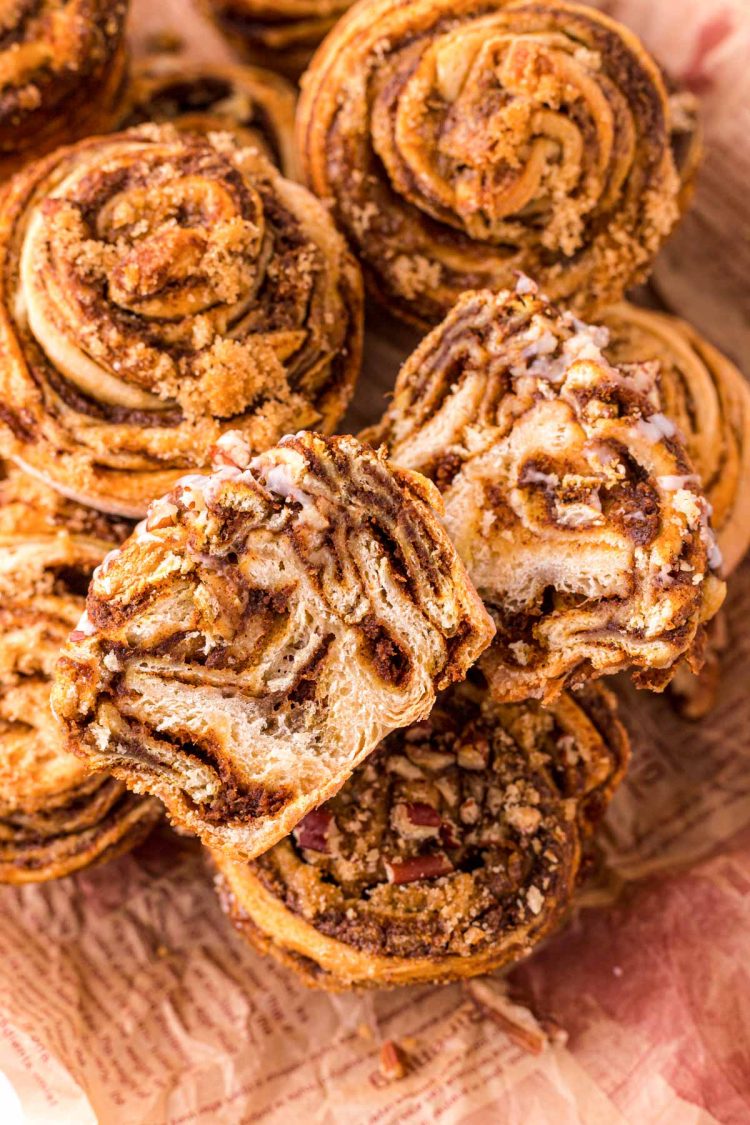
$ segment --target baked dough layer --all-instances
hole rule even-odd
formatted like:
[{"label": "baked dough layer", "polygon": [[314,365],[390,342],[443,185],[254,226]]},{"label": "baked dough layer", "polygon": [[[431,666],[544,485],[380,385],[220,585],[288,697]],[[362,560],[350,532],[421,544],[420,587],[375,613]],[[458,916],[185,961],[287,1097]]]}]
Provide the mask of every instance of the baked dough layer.
[{"label": "baked dough layer", "polygon": [[31,165],[12,181],[0,204],[0,452],[80,502],[125,516],[142,517],[149,501],[168,490],[185,472],[208,468],[210,447],[225,430],[241,429],[256,451],[269,447],[285,433],[307,426],[330,432],[345,409],[359,370],[362,332],[362,297],[359,270],[323,206],[304,188],[283,178],[257,148],[239,146],[229,133],[187,134],[169,125],[145,125],[115,135],[90,138]]},{"label": "baked dough layer", "polygon": [[335,989],[442,981],[504,968],[528,953],[567,914],[588,841],[626,768],[628,739],[618,719],[613,695],[597,685],[562,695],[549,711],[536,704],[497,705],[482,691],[463,684],[442,695],[428,720],[390,735],[331,801],[305,818],[290,837],[249,865],[214,854],[222,903],[238,930],[263,952],[270,953],[297,970],[308,984]]},{"label": "baked dough layer", "polygon": [[122,783],[104,774],[90,774],[83,762],[63,749],[61,735],[49,708],[50,683],[60,649],[83,609],[85,589],[94,566],[130,529],[125,525],[79,507],[10,466],[0,482],[0,882],[21,884],[56,878],[109,859],[133,847],[145,836],[162,812],[158,801],[132,796]]},{"label": "baked dough layer", "polygon": [[441,488],[446,508],[445,525],[498,627],[493,647],[482,658],[483,669],[498,700],[553,699],[565,685],[631,668],[640,684],[661,691],[681,658],[700,668],[705,624],[720,607],[726,588],[717,575],[723,561],[709,522],[710,508],[674,421],[663,413],[658,391],[658,365],[651,361],[616,365],[608,351],[609,333],[549,303],[524,276],[515,291],[466,293],[441,325],[425,338],[399,372],[392,402],[381,424],[365,435],[370,442],[386,442],[394,462],[427,474]]},{"label": "baked dough layer", "polygon": [[493,626],[438,518],[439,494],[422,476],[399,470],[351,437],[329,438],[302,432],[254,459],[240,434],[227,434],[217,445],[214,474],[188,477],[171,493],[154,504],[132,538],[93,577],[84,617],[60,661],[52,703],[66,730],[68,745],[94,768],[110,770],[133,789],[161,796],[175,824],[234,857],[252,858],[289,832],[305,813],[334,793],[388,731],[429,714],[437,689],[462,677],[491,639]]},{"label": "baked dough layer", "polygon": [[596,10],[571,3],[527,3],[502,0],[368,0],[353,6],[326,38],[304,78],[296,127],[306,183],[328,204],[362,264],[371,291],[395,314],[423,327],[440,321],[465,289],[508,287],[519,269],[533,276],[551,297],[587,314],[621,298],[626,288],[643,277],[678,216],[682,189],[673,154],[672,106],[659,68],[632,32]]}]

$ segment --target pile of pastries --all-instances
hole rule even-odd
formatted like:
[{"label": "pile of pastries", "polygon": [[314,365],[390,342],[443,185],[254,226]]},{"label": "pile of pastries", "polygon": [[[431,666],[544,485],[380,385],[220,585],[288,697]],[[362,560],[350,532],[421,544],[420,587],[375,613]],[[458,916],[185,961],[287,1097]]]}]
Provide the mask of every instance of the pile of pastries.
[{"label": "pile of pastries", "polygon": [[[163,814],[203,843],[224,909],[239,932],[315,986],[337,989],[459,979],[512,965],[566,918],[594,854],[596,829],[628,766],[629,744],[607,676],[624,671],[641,688],[690,695],[706,660],[715,667],[725,583],[750,545],[750,391],[738,369],[686,323],[625,301],[689,203],[701,145],[695,107],[626,28],[584,5],[487,0],[201,0],[238,51],[236,64],[210,67],[167,57],[128,62],[125,2],[47,0],[8,7],[0,41],[2,182],[0,215],[0,882],[54,879],[116,856],[139,842]],[[383,417],[361,434],[336,436],[360,372],[366,299],[421,330],[424,338],[402,366]]]}]

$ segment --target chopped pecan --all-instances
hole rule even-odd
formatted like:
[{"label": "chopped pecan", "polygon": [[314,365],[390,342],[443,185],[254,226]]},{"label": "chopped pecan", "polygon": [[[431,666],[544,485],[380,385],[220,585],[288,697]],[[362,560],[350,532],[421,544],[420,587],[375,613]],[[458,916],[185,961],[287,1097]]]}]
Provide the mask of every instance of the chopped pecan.
[{"label": "chopped pecan", "polygon": [[436,878],[448,874],[453,870],[453,866],[448,857],[441,853],[417,856],[401,860],[386,860],[385,865],[388,882],[399,885],[426,879]]},{"label": "chopped pecan", "polygon": [[388,1040],[383,1043],[380,1049],[379,1060],[379,1067],[382,1077],[389,1081],[401,1080],[407,1072],[406,1061],[402,1050],[395,1042]]},{"label": "chopped pecan", "polygon": [[463,824],[473,825],[478,823],[481,817],[481,809],[478,803],[473,797],[468,797],[461,805],[459,811],[459,817]]},{"label": "chopped pecan", "polygon": [[323,809],[315,809],[308,813],[296,827],[293,833],[300,847],[327,854],[329,850],[329,839],[334,819],[331,813]]},{"label": "chopped pecan", "polygon": [[394,828],[399,834],[408,839],[423,839],[438,835],[441,820],[440,815],[436,809],[426,803],[418,802],[400,802],[394,806],[391,819]]},{"label": "chopped pecan", "polygon": [[467,770],[486,770],[490,752],[490,745],[488,739],[480,737],[459,746],[457,755],[458,765]]}]

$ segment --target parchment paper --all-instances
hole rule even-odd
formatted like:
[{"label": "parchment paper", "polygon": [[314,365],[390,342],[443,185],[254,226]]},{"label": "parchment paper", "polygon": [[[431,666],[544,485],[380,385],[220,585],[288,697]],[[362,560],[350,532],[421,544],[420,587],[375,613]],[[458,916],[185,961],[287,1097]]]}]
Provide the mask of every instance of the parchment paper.
[{"label": "parchment paper", "polygon": [[[538,1055],[527,1050],[458,984],[348,997],[309,992],[283,969],[254,955],[232,931],[219,910],[199,846],[162,827],[131,857],[53,884],[0,891],[0,1121],[53,1124],[184,1125],[195,1123],[448,1123],[693,1125],[750,1121],[750,775],[750,564],[733,576],[727,612],[729,635],[717,708],[699,725],[679,721],[665,699],[618,684],[634,746],[633,766],[602,831],[600,864],[569,926],[510,976],[508,987],[544,1027],[562,1028]],[[750,106],[750,12],[743,0],[620,0],[605,6],[634,27],[674,72],[688,77],[704,96],[708,154],[692,215],[663,253],[655,275],[660,296],[738,358],[748,357]],[[414,340],[409,332],[373,314],[369,328],[366,367],[347,426],[354,429],[378,415],[397,368]],[[182,1],[136,0],[136,49],[149,47],[154,31],[178,30],[194,57],[222,57],[222,43]],[[406,1078],[386,1082],[378,1065],[381,1043],[398,1042],[410,1066]]]}]

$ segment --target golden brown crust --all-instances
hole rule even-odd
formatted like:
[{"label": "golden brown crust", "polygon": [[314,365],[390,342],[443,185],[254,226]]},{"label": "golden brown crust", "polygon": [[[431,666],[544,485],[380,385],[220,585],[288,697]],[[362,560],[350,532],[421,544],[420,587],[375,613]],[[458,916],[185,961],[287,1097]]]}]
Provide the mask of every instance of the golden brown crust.
[{"label": "golden brown crust", "polygon": [[236,926],[253,944],[294,967],[308,984],[329,988],[379,986],[454,979],[503,968],[523,956],[563,918],[569,906],[579,872],[583,847],[625,771],[629,751],[627,736],[617,718],[614,696],[597,685],[561,697],[551,711],[534,704],[498,706],[482,691],[464,685],[441,696],[428,721],[392,734],[331,801],[305,818],[291,836],[251,864],[239,864],[216,854],[222,903]]},{"label": "golden brown crust", "polygon": [[367,433],[368,440],[386,442],[395,461],[430,476],[442,490],[446,507],[445,525],[498,626],[495,642],[481,663],[498,699],[553,698],[564,685],[631,667],[640,683],[660,691],[683,655],[699,667],[704,624],[720,606],[725,587],[715,574],[722,561],[708,522],[709,508],[674,423],[661,412],[654,363],[612,365],[607,358],[608,333],[550,305],[524,277],[515,293],[468,292],[406,362],[398,377],[392,403],[380,426]]},{"label": "golden brown crust", "polygon": [[670,148],[669,102],[659,69],[633,34],[604,15],[572,3],[513,3],[506,0],[362,0],[341,20],[317,54],[304,80],[296,124],[305,181],[327,202],[362,263],[369,286],[394,313],[420,325],[436,324],[465,289],[509,287],[518,268],[534,277],[551,297],[588,312],[620,298],[625,288],[643,275],[676,218],[679,183]]},{"label": "golden brown crust", "polygon": [[[102,774],[91,774],[80,760],[63,750],[60,733],[49,709],[50,681],[61,647],[83,608],[85,590],[93,568],[128,530],[96,513],[88,513],[11,468],[0,484],[0,883],[27,883],[59,877],[127,851],[145,835],[160,814],[159,802],[132,797],[122,783]],[[23,499],[28,482],[28,503]]]},{"label": "golden brown crust", "polygon": [[242,146],[255,146],[289,178],[296,179],[297,162],[293,136],[296,95],[292,86],[276,73],[256,67],[227,64],[191,63],[165,56],[134,66],[124,101],[123,112],[117,127],[125,129],[151,121],[159,123],[173,122],[180,131],[205,133],[229,131]]},{"label": "golden brown crust", "polygon": [[712,508],[712,522],[723,558],[723,574],[728,576],[735,568],[750,546],[750,386],[740,371],[724,356],[689,325],[675,317],[623,303],[605,312],[601,319],[610,331],[610,342],[605,354],[615,363],[658,361],[657,383],[664,412],[676,425],[685,442],[688,454],[700,476],[708,500]]},{"label": "golden brown crust", "polygon": [[266,448],[284,433],[307,425],[330,431],[346,407],[359,368],[363,317],[359,271],[323,208],[305,189],[284,179],[255,148],[238,148],[228,134],[181,134],[172,127],[150,125],[108,137],[88,139],[32,165],[14,179],[0,205],[0,450],[77,500],[125,515],[142,515],[149,500],[167,490],[185,471],[207,467],[210,446],[226,429],[241,429],[255,449]]},{"label": "golden brown crust", "polygon": [[61,659],[52,701],[66,729],[69,747],[98,769],[109,769],[132,788],[161,796],[176,824],[230,855],[250,859],[288,833],[306,812],[332,794],[388,731],[429,712],[437,689],[462,676],[491,639],[493,627],[430,503],[440,503],[437,491],[419,475],[395,469],[355,440],[300,433],[254,459],[239,434],[226,434],[217,447],[215,473],[189,477],[152,508],[127,545],[93,576],[85,616]]},{"label": "golden brown crust", "polygon": [[113,126],[126,73],[125,24],[127,2],[120,0],[10,0],[0,16],[0,178],[6,178],[26,160],[37,157],[62,144]]},{"label": "golden brown crust", "polygon": [[200,0],[201,8],[242,55],[254,62],[296,79],[306,67],[316,47],[332,28],[337,20],[351,5],[354,0]]}]

